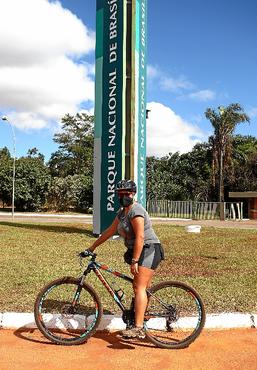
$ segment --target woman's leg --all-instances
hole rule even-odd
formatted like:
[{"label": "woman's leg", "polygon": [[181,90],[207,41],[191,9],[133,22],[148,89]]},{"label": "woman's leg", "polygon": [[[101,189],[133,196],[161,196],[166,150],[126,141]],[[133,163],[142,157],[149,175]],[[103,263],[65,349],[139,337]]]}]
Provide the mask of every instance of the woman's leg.
[{"label": "woman's leg", "polygon": [[147,305],[147,301],[148,303],[147,297],[146,288],[150,286],[152,277],[153,277],[155,271],[151,269],[141,266],[139,266],[139,273],[134,276],[133,287],[135,295],[135,326],[138,327],[143,327],[144,317],[145,312]]}]

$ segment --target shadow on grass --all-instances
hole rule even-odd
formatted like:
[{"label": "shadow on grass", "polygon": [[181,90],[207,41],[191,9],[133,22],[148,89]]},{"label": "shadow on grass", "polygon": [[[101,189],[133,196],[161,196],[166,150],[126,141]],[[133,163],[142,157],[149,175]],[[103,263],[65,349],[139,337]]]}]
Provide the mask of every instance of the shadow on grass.
[{"label": "shadow on grass", "polygon": [[60,233],[70,233],[70,234],[74,233],[85,234],[89,236],[94,236],[92,231],[84,228],[79,228],[71,226],[53,225],[46,225],[30,223],[20,223],[14,222],[2,221],[1,220],[0,225],[13,227],[14,228],[21,228],[31,230],[36,230],[49,232]]}]

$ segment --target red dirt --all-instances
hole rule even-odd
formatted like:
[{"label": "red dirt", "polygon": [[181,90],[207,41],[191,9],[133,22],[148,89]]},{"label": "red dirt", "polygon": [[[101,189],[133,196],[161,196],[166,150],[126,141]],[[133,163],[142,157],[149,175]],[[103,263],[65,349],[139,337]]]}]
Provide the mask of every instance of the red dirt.
[{"label": "red dirt", "polygon": [[54,345],[48,342],[37,330],[20,329],[16,331],[0,330],[0,370],[77,370],[81,369],[108,370],[120,369],[124,370],[145,369],[149,370],[153,369],[200,370],[257,370],[257,329],[241,329],[217,331],[204,331],[199,338],[186,349],[178,350],[168,350],[156,348],[146,341],[140,342],[133,341],[127,342],[121,340],[116,334],[98,333],[85,344],[78,346],[67,347]]}]

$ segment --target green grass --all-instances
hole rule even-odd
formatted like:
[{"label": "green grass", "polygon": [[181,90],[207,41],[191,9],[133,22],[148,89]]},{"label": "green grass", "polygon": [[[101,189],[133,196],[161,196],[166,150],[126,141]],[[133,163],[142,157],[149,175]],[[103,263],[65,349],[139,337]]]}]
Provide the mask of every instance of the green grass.
[{"label": "green grass", "polygon": [[[155,276],[154,282],[171,279],[184,281],[195,287],[200,293],[205,303],[207,312],[257,312],[257,230],[218,229],[203,227],[200,234],[186,233],[183,226],[159,225],[153,226],[165,249],[166,258]],[[42,286],[50,280],[64,276],[78,276],[82,273],[75,253],[86,248],[94,239],[91,225],[54,223],[49,224],[37,223],[28,222],[0,222],[0,281],[0,312],[11,311],[32,311],[36,295]],[[97,249],[98,259],[117,270],[129,274],[129,267],[123,263],[123,254],[125,250],[122,241],[109,241]],[[92,274],[88,279],[100,294],[107,312],[113,312],[115,306],[108,294]],[[131,287],[126,286],[120,279],[116,279],[119,286],[125,289],[126,298],[130,299]],[[107,275],[109,282],[116,280],[111,275]]]}]

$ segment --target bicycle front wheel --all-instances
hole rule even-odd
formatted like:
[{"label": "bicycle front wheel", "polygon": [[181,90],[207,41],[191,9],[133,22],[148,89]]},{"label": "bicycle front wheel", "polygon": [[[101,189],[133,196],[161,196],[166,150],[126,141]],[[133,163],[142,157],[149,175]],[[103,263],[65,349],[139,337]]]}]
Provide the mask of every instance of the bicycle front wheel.
[{"label": "bicycle front wheel", "polygon": [[148,305],[145,317],[146,336],[150,341],[159,347],[166,348],[172,348],[177,349],[186,347],[198,337],[204,326],[205,320],[205,309],[201,298],[197,292],[192,288],[184,283],[172,281],[166,281],[149,288]]},{"label": "bicycle front wheel", "polygon": [[102,304],[97,294],[91,286],[85,283],[81,287],[80,280],[70,277],[65,277],[49,283],[44,287],[38,295],[35,303],[34,310],[35,319],[37,326],[44,336],[56,344],[70,345],[79,344],[85,342],[88,338],[94,334],[100,322],[102,315]]}]

